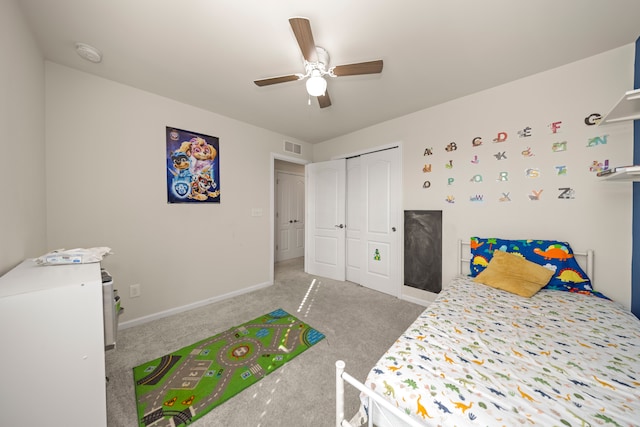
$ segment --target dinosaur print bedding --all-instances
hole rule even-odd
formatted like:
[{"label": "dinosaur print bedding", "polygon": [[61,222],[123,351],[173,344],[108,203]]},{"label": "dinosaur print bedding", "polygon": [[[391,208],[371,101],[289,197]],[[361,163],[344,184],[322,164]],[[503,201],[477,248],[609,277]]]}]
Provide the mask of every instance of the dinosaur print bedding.
[{"label": "dinosaur print bedding", "polygon": [[[461,276],[454,279],[381,358],[368,375],[365,384],[426,426],[587,426],[591,425],[640,426],[640,320],[615,302],[589,295],[543,289],[531,298],[525,298],[473,282],[470,277]],[[364,412],[368,411],[366,399],[362,398]]]}]

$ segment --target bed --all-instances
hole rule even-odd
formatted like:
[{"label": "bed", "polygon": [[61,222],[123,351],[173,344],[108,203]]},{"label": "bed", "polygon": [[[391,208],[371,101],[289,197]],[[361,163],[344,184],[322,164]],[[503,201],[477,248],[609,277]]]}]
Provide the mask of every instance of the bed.
[{"label": "bed", "polygon": [[[640,426],[640,321],[626,309],[593,290],[589,279],[592,275],[593,252],[574,253],[567,243],[529,240],[517,241],[471,238],[469,250],[460,241],[458,254],[470,253],[470,257],[461,256],[459,265],[468,264],[472,274],[459,274],[408,328],[372,368],[363,384],[348,374],[342,361],[336,361],[336,425],[345,427],[364,424],[383,426],[518,426],[587,426],[591,425]],[[478,282],[505,254],[531,261],[553,271],[553,277],[531,296],[524,296]],[[361,408],[355,416],[345,419],[343,398],[345,382],[360,390]],[[548,258],[551,249],[563,249],[567,255],[555,253],[559,258]],[[579,267],[576,258],[582,258],[586,272]],[[554,261],[557,268],[549,268]]]}]

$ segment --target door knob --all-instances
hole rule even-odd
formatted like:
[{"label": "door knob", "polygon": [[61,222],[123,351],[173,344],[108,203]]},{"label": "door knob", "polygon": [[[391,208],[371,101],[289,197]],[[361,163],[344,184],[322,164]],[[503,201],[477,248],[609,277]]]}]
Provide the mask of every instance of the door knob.
[{"label": "door knob", "polygon": [[335,227],[340,228],[341,228],[341,229],[345,227],[343,224],[338,224],[340,225],[335,225]]},{"label": "door knob", "polygon": [[392,227],[392,232],[396,232],[396,227]]}]

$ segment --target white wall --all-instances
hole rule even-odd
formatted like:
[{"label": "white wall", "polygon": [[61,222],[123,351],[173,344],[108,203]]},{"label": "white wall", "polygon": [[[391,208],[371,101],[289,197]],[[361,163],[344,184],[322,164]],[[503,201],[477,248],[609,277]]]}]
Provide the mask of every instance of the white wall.
[{"label": "white wall", "polygon": [[[116,254],[105,259],[105,265],[113,275],[125,305],[124,322],[152,316],[196,303],[240,292],[270,283],[270,175],[273,162],[271,152],[283,153],[283,141],[290,138],[162,97],[52,63],[46,62],[47,199],[49,204],[47,236],[49,248],[110,246]],[[165,149],[165,125],[219,137],[221,204],[168,204],[166,192]],[[129,284],[141,283],[142,296],[129,299]],[[251,216],[252,208],[261,208],[264,216]],[[311,153],[311,148],[301,141],[303,153]]]},{"label": "white wall", "polygon": [[[631,183],[601,183],[589,169],[593,161],[609,160],[611,166],[632,164],[632,123],[603,126],[587,126],[583,119],[592,113],[606,114],[624,92],[633,88],[633,45],[628,45],[602,54],[393,120],[314,146],[314,161],[322,161],[338,155],[397,141],[403,142],[404,210],[443,210],[443,280],[445,284],[456,274],[456,241],[475,235],[516,239],[554,239],[568,241],[575,250],[595,249],[595,283],[598,290],[629,307],[631,291]],[[433,295],[405,286],[404,295],[430,299]],[[559,189],[569,187],[575,190],[575,199],[558,200]],[[607,136],[607,143],[588,148],[588,139]],[[552,144],[567,141],[567,151],[553,152]],[[539,168],[539,178],[525,177],[527,168]],[[491,142],[501,131],[508,134],[507,142]],[[557,121],[563,122],[557,134],[553,134],[549,125]],[[531,137],[519,137],[518,131],[531,126]],[[490,72],[495,64],[479,65],[478,72]],[[542,189],[541,200],[533,201],[527,196]],[[485,142],[479,147],[472,147],[472,139],[479,136]],[[556,166],[567,165],[567,175],[558,175]],[[484,202],[471,202],[470,197],[477,194],[484,195]],[[528,147],[532,148],[534,157],[525,157],[520,153]],[[509,193],[511,202],[498,201],[503,192]],[[501,172],[508,172],[508,182],[497,181]],[[444,147],[455,141],[456,150],[447,151]],[[498,160],[495,154],[506,151],[506,159]],[[432,164],[432,172],[422,172],[425,164]],[[455,196],[455,204],[445,202],[448,195]],[[482,176],[482,183],[471,180],[476,175]],[[477,165],[470,161],[477,155],[480,161]],[[423,183],[428,180],[432,185],[425,190]],[[432,155],[424,155],[427,148],[432,148]],[[453,160],[452,170],[444,166]],[[449,178],[454,178],[453,184],[448,186]]]},{"label": "white wall", "polygon": [[14,0],[0,1],[0,127],[2,134],[0,145],[2,164],[0,168],[0,181],[2,185],[2,200],[0,210],[0,276],[26,258],[40,256],[45,249],[45,220],[46,216],[44,168],[45,156],[44,133],[44,60]]}]

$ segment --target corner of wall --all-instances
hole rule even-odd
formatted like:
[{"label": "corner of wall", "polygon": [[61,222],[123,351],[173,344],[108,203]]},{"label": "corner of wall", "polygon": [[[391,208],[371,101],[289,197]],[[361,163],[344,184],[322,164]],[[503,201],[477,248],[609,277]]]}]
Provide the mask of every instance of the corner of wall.
[{"label": "corner of wall", "polygon": [[[632,272],[631,277],[632,281],[631,292],[631,311],[640,319],[640,182],[633,182],[633,189],[632,244]],[[634,150],[634,164],[640,164],[640,120],[634,120],[633,130]],[[634,80],[634,89],[640,89],[640,37],[636,40],[635,47]]]}]

